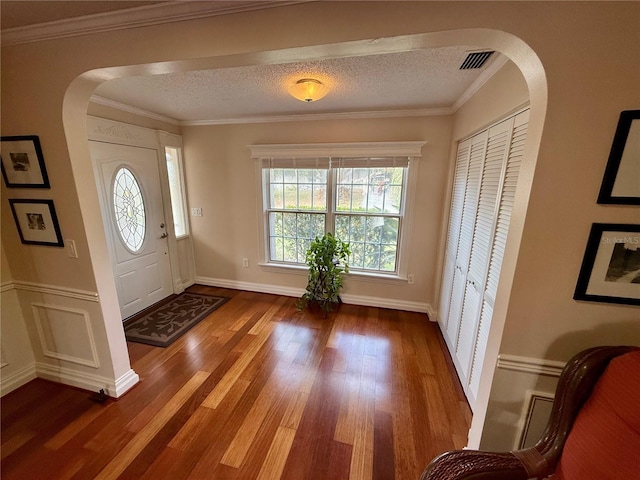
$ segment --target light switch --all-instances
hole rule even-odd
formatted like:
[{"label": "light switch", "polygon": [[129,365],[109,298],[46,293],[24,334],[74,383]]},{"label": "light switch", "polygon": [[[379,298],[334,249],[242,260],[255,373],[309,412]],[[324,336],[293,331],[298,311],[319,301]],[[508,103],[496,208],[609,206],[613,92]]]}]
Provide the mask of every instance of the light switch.
[{"label": "light switch", "polygon": [[202,208],[200,207],[192,207],[191,210],[191,215],[194,216],[202,216]]},{"label": "light switch", "polygon": [[65,241],[66,245],[66,248],[68,256],[68,257],[73,258],[78,258],[78,255],[75,242],[74,240],[67,240]]}]

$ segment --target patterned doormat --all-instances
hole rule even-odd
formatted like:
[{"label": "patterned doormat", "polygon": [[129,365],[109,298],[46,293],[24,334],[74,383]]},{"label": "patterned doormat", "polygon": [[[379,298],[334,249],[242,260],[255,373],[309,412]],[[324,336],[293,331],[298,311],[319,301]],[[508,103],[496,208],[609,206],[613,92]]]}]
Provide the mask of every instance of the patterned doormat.
[{"label": "patterned doormat", "polygon": [[142,343],[162,347],[167,347],[181,336],[228,300],[230,298],[183,292],[167,302],[151,308],[148,312],[142,312],[141,316],[135,316],[130,320],[125,321],[124,328],[127,341]]}]

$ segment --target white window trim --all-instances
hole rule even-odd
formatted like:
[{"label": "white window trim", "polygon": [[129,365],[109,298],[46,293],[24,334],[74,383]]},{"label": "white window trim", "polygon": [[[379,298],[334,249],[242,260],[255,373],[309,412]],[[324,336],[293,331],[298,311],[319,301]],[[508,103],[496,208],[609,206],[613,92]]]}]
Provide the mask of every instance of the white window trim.
[{"label": "white window trim", "polygon": [[346,277],[356,280],[390,283],[407,282],[412,225],[414,221],[413,216],[418,174],[418,160],[422,155],[422,147],[428,142],[424,141],[408,141],[404,142],[374,142],[295,144],[261,144],[248,146],[254,160],[256,189],[261,193],[258,208],[258,232],[261,255],[259,266],[266,271],[306,275],[309,267],[302,265],[296,265],[270,261],[268,235],[268,225],[265,198],[266,192],[264,188],[262,168],[262,160],[266,158],[359,157],[392,156],[405,156],[409,158],[408,173],[404,190],[404,211],[402,217],[402,227],[400,231],[397,271],[392,273],[365,271],[351,271]]}]

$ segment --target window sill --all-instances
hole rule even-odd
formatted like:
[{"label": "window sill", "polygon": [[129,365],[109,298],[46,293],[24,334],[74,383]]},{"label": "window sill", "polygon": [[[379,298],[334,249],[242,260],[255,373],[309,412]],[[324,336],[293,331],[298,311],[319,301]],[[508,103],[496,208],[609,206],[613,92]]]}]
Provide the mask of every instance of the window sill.
[{"label": "window sill", "polygon": [[[353,270],[348,273],[344,274],[345,279],[361,282],[376,283],[401,284],[408,284],[408,278],[395,274],[378,274],[369,272],[353,271]],[[276,263],[259,263],[260,269],[267,272],[291,274],[303,276],[307,276],[309,268],[305,265],[292,265]]]}]

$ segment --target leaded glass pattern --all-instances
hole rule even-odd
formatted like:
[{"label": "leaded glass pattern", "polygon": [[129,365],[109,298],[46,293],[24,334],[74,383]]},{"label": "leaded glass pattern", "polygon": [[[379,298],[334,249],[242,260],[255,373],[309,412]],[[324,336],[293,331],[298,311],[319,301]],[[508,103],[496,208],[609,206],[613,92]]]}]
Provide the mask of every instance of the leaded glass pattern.
[{"label": "leaded glass pattern", "polygon": [[113,182],[113,204],[116,224],[120,237],[127,248],[134,253],[141,249],[145,237],[146,227],[146,216],[143,196],[139,185],[133,173],[127,167],[121,167],[115,174]]}]

